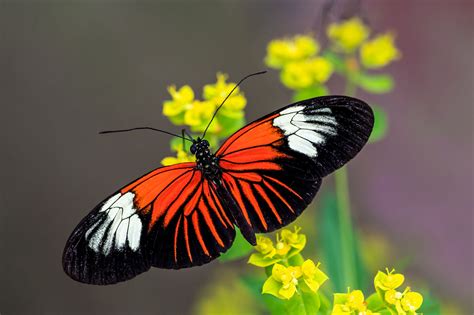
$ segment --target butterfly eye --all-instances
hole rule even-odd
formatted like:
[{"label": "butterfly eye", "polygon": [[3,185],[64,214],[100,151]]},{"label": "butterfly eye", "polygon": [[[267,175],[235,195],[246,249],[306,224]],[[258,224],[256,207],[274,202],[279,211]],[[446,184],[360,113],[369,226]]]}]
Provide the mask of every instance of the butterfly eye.
[{"label": "butterfly eye", "polygon": [[192,144],[190,148],[190,152],[193,154],[197,153],[196,152],[196,145],[194,144]]},{"label": "butterfly eye", "polygon": [[209,142],[206,140],[202,140],[203,145],[205,146],[209,146]]}]

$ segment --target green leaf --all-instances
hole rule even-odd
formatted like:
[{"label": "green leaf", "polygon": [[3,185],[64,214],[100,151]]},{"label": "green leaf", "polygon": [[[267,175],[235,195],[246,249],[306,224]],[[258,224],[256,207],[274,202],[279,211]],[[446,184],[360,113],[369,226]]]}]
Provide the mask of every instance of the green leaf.
[{"label": "green leaf", "polygon": [[379,294],[377,293],[373,293],[373,294],[369,296],[366,300],[368,309],[375,312],[385,307],[384,303],[381,299]]},{"label": "green leaf", "polygon": [[387,74],[369,74],[361,72],[357,72],[352,75],[351,78],[352,81],[361,88],[368,92],[375,94],[382,94],[390,92],[393,88],[394,84],[393,78]]},{"label": "green leaf", "polygon": [[[320,234],[321,244],[317,244],[321,249],[321,257],[324,269],[326,270],[333,288],[337,292],[345,292],[348,286],[354,289],[358,289],[365,290],[368,284],[368,278],[366,269],[362,262],[359,252],[359,241],[356,233],[352,233],[349,238],[353,240],[348,247],[350,252],[346,254],[354,257],[355,265],[353,269],[355,274],[351,277],[355,282],[351,283],[350,279],[344,279],[344,268],[343,264],[348,262],[342,261],[342,246],[341,229],[344,229],[339,224],[337,205],[337,201],[333,193],[327,193],[322,196],[322,212],[317,223],[318,230]],[[349,233],[354,229],[345,229],[344,233]]]},{"label": "green leaf", "polygon": [[321,55],[325,58],[330,61],[333,66],[335,71],[338,73],[344,73],[346,68],[346,65],[343,59],[338,55],[330,51],[326,51]]},{"label": "green leaf", "polygon": [[320,96],[328,95],[329,92],[327,88],[323,85],[316,85],[318,86],[314,86],[299,90],[295,91],[295,92],[292,99],[294,103],[295,102],[301,101]]},{"label": "green leaf", "polygon": [[236,236],[233,245],[227,252],[223,254],[219,257],[219,261],[224,262],[236,260],[243,258],[249,255],[252,250],[253,250],[253,246],[246,241],[239,230],[239,229],[236,228]]},{"label": "green leaf", "polygon": [[319,294],[312,292],[303,292],[302,290],[301,294],[301,298],[303,302],[305,313],[307,315],[312,315],[317,313],[319,309],[321,304],[319,296]]},{"label": "green leaf", "polygon": [[[228,111],[224,111],[218,115],[218,120],[222,127],[222,129],[219,133],[219,137],[227,137],[231,135],[245,125],[245,120],[244,113],[242,112],[236,112],[238,113]],[[228,115],[232,113],[233,115]]]},{"label": "green leaf", "polygon": [[378,141],[384,138],[388,130],[388,117],[386,113],[381,107],[376,105],[372,105],[372,107],[374,114],[374,126],[371,134],[369,139],[369,143],[373,143]]},{"label": "green leaf", "polygon": [[423,296],[423,303],[421,307],[417,311],[417,313],[424,314],[437,315],[441,314],[441,310],[440,303],[430,292],[423,291],[425,292],[420,292]]},{"label": "green leaf", "polygon": [[254,265],[258,267],[267,267],[272,265],[282,260],[280,259],[282,258],[274,258],[266,257],[264,254],[260,253],[253,253],[250,257],[248,261],[248,263]]}]

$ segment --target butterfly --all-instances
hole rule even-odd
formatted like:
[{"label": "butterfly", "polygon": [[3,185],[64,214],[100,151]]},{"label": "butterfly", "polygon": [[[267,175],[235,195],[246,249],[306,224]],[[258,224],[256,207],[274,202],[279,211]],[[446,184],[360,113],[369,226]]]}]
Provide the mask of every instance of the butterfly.
[{"label": "butterfly", "polygon": [[345,96],[322,96],[294,103],[271,113],[245,126],[229,137],[214,154],[211,150],[208,141],[202,138],[193,139],[190,151],[196,157],[196,161],[158,168],[139,178],[112,194],[99,204],[79,223],[68,240],[63,255],[63,269],[73,279],[85,283],[103,285],[116,283],[130,279],[154,267],[172,269],[177,269],[201,265],[212,261],[230,248],[234,240],[237,227],[249,244],[256,245],[256,233],[267,233],[285,226],[296,219],[312,201],[320,187],[323,178],[344,165],[358,153],[369,139],[374,123],[373,111],[366,103],[358,99]]}]

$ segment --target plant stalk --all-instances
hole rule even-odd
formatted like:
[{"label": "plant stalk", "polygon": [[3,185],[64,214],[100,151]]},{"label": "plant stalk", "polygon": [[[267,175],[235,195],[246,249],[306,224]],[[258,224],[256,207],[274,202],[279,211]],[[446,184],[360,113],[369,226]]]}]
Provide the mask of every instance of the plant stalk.
[{"label": "plant stalk", "polygon": [[[334,175],[338,217],[340,230],[341,248],[343,273],[344,284],[353,288],[357,285],[355,251],[354,249],[353,228],[351,216],[350,198],[347,167],[345,166],[336,171]],[[345,94],[349,96],[354,96],[356,89],[355,85],[351,81],[348,74],[345,90]]]}]

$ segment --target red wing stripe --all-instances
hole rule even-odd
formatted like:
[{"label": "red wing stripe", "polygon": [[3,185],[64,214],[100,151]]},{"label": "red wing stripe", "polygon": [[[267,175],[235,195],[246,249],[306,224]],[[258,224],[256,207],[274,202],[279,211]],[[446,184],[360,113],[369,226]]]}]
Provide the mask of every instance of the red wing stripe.
[{"label": "red wing stripe", "polygon": [[280,158],[287,157],[287,155],[279,151],[275,148],[269,145],[265,146],[261,146],[235,152],[226,155],[223,159],[229,161],[229,160],[235,163],[241,163],[263,161],[271,161]]},{"label": "red wing stripe", "polygon": [[[229,218],[228,217],[221,203],[214,190],[215,189],[210,188],[211,196],[212,202],[215,203],[220,211],[225,220],[228,224],[229,227],[233,227],[233,225]],[[216,212],[218,212],[217,210]]]},{"label": "red wing stripe", "polygon": [[218,244],[222,247],[224,247],[224,244],[219,235],[213,222],[211,216],[210,218],[209,210],[206,206],[203,201],[201,201],[199,207],[201,213],[204,218],[205,221],[211,232]]},{"label": "red wing stripe", "polygon": [[279,197],[279,198],[289,209],[292,213],[295,213],[294,209],[291,206],[272,185],[267,182],[268,181],[263,180],[263,182],[267,188],[271,190],[275,195]]},{"label": "red wing stripe", "polygon": [[179,231],[179,227],[181,222],[182,216],[180,216],[177,222],[175,231],[174,240],[174,259],[176,264],[177,262],[177,253],[178,251],[177,246],[177,242]]},{"label": "red wing stripe", "polygon": [[278,116],[279,114],[277,113],[271,116],[270,116],[263,120],[254,122],[241,129],[232,135],[221,147],[217,152],[216,155],[220,155],[224,154],[227,149],[238,139],[243,135],[261,124]]},{"label": "red wing stripe", "polygon": [[251,188],[250,184],[247,183],[241,180],[240,184],[242,188],[244,194],[252,205],[253,209],[257,214],[264,228],[264,230],[268,230],[268,226],[266,221],[261,210],[257,200],[256,199]]},{"label": "red wing stripe", "polygon": [[143,176],[121,189],[121,192],[124,193],[129,191],[133,189],[142,183],[152,178],[153,177],[167,172],[180,170],[187,169],[191,169],[195,167],[197,163],[191,162],[187,163],[181,163],[174,165],[166,167],[159,168]]},{"label": "red wing stripe", "polygon": [[241,194],[233,177],[225,173],[223,173],[222,177],[224,178],[225,182],[226,182],[230,185],[230,189],[232,194],[234,198],[237,202],[247,222],[251,227],[252,225],[251,221],[250,219],[246,208],[244,203],[243,202]]},{"label": "red wing stripe", "polygon": [[[164,227],[167,227],[169,223],[179,210],[183,208],[183,206],[189,203],[190,199],[193,199],[196,195],[196,191],[198,190],[201,179],[201,173],[196,171],[186,185],[174,185],[175,190],[165,192],[170,195],[170,197],[166,196],[160,201],[160,205],[157,205],[165,214],[164,222],[163,223]],[[169,200],[169,203],[165,202]],[[193,207],[192,203],[190,206]]]},{"label": "red wing stripe", "polygon": [[278,184],[283,187],[285,188],[299,198],[299,199],[304,200],[300,195],[288,186],[280,181],[272,177],[264,175],[265,178],[277,183]]},{"label": "red wing stripe", "polygon": [[194,191],[192,196],[190,200],[188,202],[184,203],[184,215],[187,216],[195,209],[196,209],[198,202],[202,196],[202,182],[200,183],[196,191]]},{"label": "red wing stripe", "polygon": [[185,217],[183,217],[184,223],[184,234],[186,246],[187,252],[189,257],[191,264],[193,260],[190,248],[189,241],[189,236],[188,225],[187,218]]},{"label": "red wing stripe", "polygon": [[282,220],[280,216],[274,206],[272,202],[265,192],[263,188],[259,185],[254,185],[255,189],[257,190],[267,203],[270,208],[279,222],[281,224],[282,224]]},{"label": "red wing stripe", "polygon": [[214,212],[224,227],[227,227],[227,223],[224,220],[221,214],[221,212],[220,210],[214,202],[213,198],[212,198],[210,190],[209,185],[206,181],[203,185],[203,192],[206,198],[207,204],[209,205],[204,205],[208,208]]},{"label": "red wing stripe", "polygon": [[[176,200],[181,194],[176,194],[170,193],[170,189],[172,193],[172,191],[189,184],[192,179],[194,175],[195,171],[189,171],[176,178],[161,191],[156,197],[153,202],[153,209],[149,227],[150,230],[159,218],[165,214],[172,203],[176,204]],[[163,197],[159,198],[163,192],[166,192]]]},{"label": "red wing stripe", "polygon": [[254,170],[259,170],[257,171],[266,170],[281,170],[281,166],[279,164],[271,162],[258,162],[238,163],[234,163],[230,161],[224,159],[220,159],[220,165],[223,169],[233,171],[240,172],[244,172]]},{"label": "red wing stripe", "polygon": [[247,172],[243,173],[233,172],[226,172],[230,175],[236,178],[236,179],[254,182],[261,182],[262,180],[262,176],[255,172]]},{"label": "red wing stripe", "polygon": [[195,233],[202,248],[204,252],[207,256],[210,256],[209,252],[204,242],[201,232],[199,228],[198,214],[197,212],[193,212],[192,217],[192,221],[195,231]]}]

